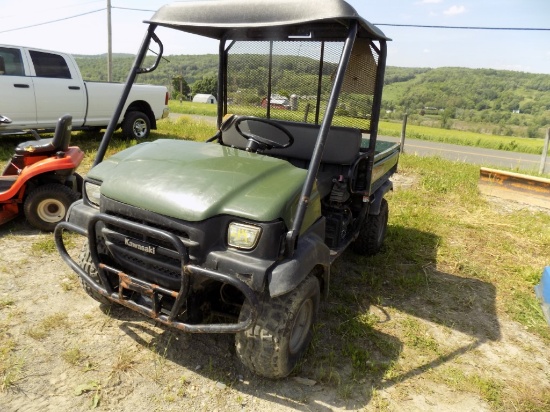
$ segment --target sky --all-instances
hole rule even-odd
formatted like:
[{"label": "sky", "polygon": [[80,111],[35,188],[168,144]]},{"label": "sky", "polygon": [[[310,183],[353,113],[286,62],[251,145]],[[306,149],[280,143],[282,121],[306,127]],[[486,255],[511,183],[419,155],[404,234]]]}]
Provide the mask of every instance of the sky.
[{"label": "sky", "polygon": [[[392,40],[388,45],[387,65],[405,67],[455,67],[488,68],[550,74],[550,0],[347,0],[361,16],[375,24]],[[40,0],[0,0],[0,44],[26,46],[77,54],[102,54],[107,52],[107,0],[58,0],[51,2]],[[112,0],[112,48],[115,53],[136,53],[144,37],[146,26],[143,22],[169,0]],[[189,36],[160,27],[156,32],[163,41],[166,55],[217,53],[216,41]],[[474,30],[407,27],[391,26],[400,25],[540,29],[546,30]],[[323,0],[317,0],[317,4],[322,4]]]}]

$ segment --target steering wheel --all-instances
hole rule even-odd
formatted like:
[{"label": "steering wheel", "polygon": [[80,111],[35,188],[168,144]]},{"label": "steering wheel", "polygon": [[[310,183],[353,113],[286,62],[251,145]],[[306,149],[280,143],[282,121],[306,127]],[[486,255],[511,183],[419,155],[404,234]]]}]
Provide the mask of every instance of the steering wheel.
[{"label": "steering wheel", "polygon": [[[248,144],[246,148],[247,151],[255,152],[258,150],[268,150],[273,148],[277,148],[281,149],[290,147],[294,143],[294,139],[290,132],[286,128],[271,120],[252,116],[238,116],[232,123],[234,122],[236,131],[242,136],[248,140]],[[253,133],[241,130],[240,125],[242,122],[247,120],[254,121],[267,124],[276,128],[283,132],[289,140],[285,143],[281,143],[265,137],[259,136]]]}]

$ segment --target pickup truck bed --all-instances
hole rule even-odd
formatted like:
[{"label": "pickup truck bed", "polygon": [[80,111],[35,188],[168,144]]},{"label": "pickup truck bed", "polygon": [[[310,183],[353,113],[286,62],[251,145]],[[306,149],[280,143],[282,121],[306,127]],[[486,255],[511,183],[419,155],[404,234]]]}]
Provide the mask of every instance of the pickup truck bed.
[{"label": "pickup truck bed", "polygon": [[[397,167],[399,154],[399,144],[397,143],[387,141],[377,140],[375,148],[374,165],[371,188],[371,192],[375,191],[383,184],[387,177],[393,173]],[[369,138],[363,138],[361,144],[361,149],[368,149],[369,145]]]}]

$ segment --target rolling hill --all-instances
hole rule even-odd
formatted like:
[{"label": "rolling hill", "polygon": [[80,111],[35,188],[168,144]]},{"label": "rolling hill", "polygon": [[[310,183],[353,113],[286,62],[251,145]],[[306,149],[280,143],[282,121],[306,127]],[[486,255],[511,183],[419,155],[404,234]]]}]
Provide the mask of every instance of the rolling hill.
[{"label": "rolling hill", "polygon": [[[550,75],[488,69],[472,69],[456,67],[425,68],[387,67],[383,100],[383,117],[399,119],[406,110],[412,116],[422,116],[415,121],[449,128],[458,123],[475,123],[489,125],[497,134],[542,137],[545,128],[550,126]],[[167,56],[156,71],[139,77],[138,82],[170,86],[172,77],[182,75],[190,86],[197,81],[207,77],[215,76],[217,72],[217,55],[175,55]],[[75,56],[85,79],[99,81],[106,81],[106,54],[97,56]],[[134,59],[132,55],[115,55],[113,59],[113,81],[124,81]]]}]

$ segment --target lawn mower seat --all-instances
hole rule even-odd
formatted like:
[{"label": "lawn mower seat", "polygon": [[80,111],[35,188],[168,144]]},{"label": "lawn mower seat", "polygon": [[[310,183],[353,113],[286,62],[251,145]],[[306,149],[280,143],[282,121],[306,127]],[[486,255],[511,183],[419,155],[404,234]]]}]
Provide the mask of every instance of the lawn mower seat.
[{"label": "lawn mower seat", "polygon": [[53,138],[24,142],[18,145],[15,150],[16,154],[21,155],[47,155],[67,151],[70,143],[72,126],[72,115],[64,115],[58,120]]}]

